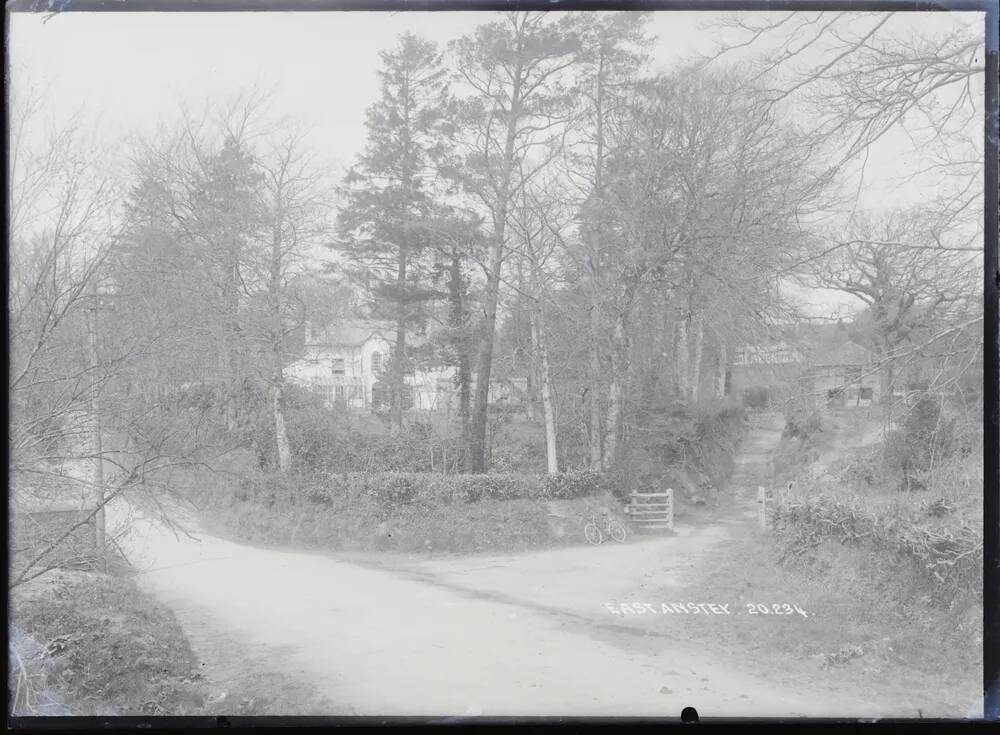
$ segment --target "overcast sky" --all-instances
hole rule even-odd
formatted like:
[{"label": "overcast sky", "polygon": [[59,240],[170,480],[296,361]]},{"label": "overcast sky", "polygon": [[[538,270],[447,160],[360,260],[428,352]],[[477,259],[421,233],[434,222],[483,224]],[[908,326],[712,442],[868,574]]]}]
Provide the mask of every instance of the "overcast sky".
[{"label": "overcast sky", "polygon": [[[407,30],[442,44],[469,32],[493,15],[480,12],[331,12],[323,13],[69,13],[43,21],[44,15],[14,15],[10,46],[15,80],[20,69],[28,70],[30,79],[44,82],[63,115],[82,105],[102,115],[102,124],[124,129],[152,126],[160,116],[169,119],[181,99],[195,101],[232,92],[255,81],[275,89],[282,108],[317,132],[318,142],[340,163],[349,163],[364,144],[364,111],[377,97],[378,52],[393,45],[397,36]],[[682,55],[708,50],[710,38],[698,28],[707,19],[703,13],[659,13],[649,26],[659,39],[656,51],[657,63],[666,64]]]},{"label": "overcast sky", "polygon": [[[42,89],[54,118],[66,118],[82,108],[85,119],[99,119],[102,138],[114,142],[128,133],[153,131],[159,121],[171,122],[182,102],[199,104],[257,83],[274,91],[276,108],[311,130],[311,144],[337,165],[349,165],[364,146],[364,111],[377,97],[378,52],[393,45],[398,34],[407,30],[442,44],[474,29],[493,15],[480,12],[357,12],[159,13],[67,13],[56,15],[12,14],[9,39],[12,81],[15,90],[29,83]],[[658,39],[654,51],[654,66],[665,70],[683,57],[712,51],[718,35],[705,26],[720,15],[708,12],[654,12],[647,30]],[[891,199],[918,200],[929,193],[914,185],[900,189],[892,180],[904,164],[908,143],[899,137],[886,140],[872,152],[861,197],[863,203],[881,203]],[[897,14],[899,25],[980,23],[981,14],[909,14]]]}]

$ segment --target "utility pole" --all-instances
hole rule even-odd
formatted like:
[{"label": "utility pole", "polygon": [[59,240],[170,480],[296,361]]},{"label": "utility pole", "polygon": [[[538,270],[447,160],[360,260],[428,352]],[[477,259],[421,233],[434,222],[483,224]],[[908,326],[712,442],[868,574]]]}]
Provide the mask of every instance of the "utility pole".
[{"label": "utility pole", "polygon": [[99,361],[98,357],[97,316],[99,297],[95,282],[91,290],[92,301],[88,309],[88,318],[87,323],[89,347],[89,360],[92,377],[91,396],[91,419],[92,445],[94,449],[94,501],[97,511],[94,517],[95,529],[95,552],[105,572],[108,568],[106,544],[106,523],[104,507],[105,493],[103,470],[102,428],[101,427],[98,376]]}]

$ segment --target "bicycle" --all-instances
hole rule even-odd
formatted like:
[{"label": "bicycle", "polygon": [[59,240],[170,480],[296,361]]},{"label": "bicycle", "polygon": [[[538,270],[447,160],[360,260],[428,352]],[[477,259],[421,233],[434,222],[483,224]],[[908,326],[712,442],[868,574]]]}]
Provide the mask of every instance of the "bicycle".
[{"label": "bicycle", "polygon": [[585,524],[584,529],[584,534],[587,541],[593,545],[598,545],[604,542],[605,537],[609,537],[618,542],[623,542],[627,534],[626,526],[618,520],[612,517],[605,515],[599,522],[596,513],[592,513],[590,521]]}]

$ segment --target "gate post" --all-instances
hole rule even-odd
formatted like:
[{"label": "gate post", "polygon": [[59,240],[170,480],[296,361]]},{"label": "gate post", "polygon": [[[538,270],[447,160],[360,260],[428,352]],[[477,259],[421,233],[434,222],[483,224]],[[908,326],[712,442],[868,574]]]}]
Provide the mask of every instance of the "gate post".
[{"label": "gate post", "polygon": [[673,492],[673,488],[667,488],[665,492],[665,497],[664,499],[667,505],[666,509],[666,515],[665,517],[669,532],[674,532],[674,515]]},{"label": "gate post", "polygon": [[767,531],[770,527],[770,507],[772,504],[773,497],[772,493],[763,486],[759,486],[757,494],[758,514],[758,520],[761,530]]}]

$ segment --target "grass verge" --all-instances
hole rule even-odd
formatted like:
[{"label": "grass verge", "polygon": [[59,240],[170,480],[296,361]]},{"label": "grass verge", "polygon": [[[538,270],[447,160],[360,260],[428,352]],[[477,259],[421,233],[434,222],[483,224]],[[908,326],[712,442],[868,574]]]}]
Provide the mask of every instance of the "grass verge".
[{"label": "grass verge", "polygon": [[172,613],[138,589],[131,579],[86,572],[52,571],[11,591],[11,622],[20,634],[24,655],[20,655],[27,670],[21,675],[12,670],[12,691],[18,691],[15,715],[54,714],[45,709],[37,710],[32,701],[60,700],[73,715],[188,715],[201,713],[207,697],[196,658]]},{"label": "grass verge", "polygon": [[136,586],[134,579],[80,571],[54,570],[11,590],[9,675],[10,711],[15,716],[73,715],[77,716],[236,715],[327,715],[335,712],[330,702],[305,683],[269,669],[266,655],[245,656],[233,640],[217,644],[211,665],[200,661],[172,612]]},{"label": "grass verge", "polygon": [[[972,713],[981,689],[982,655],[982,598],[977,589],[943,602],[929,591],[924,573],[875,549],[826,541],[802,556],[782,561],[782,547],[774,537],[757,533],[749,525],[736,532],[735,538],[712,551],[704,563],[705,575],[700,579],[699,597],[730,604],[731,616],[694,615],[676,617],[676,622],[689,637],[726,651],[737,651],[763,670],[770,661],[793,662],[783,674],[797,678],[806,677],[821,681],[839,681],[890,696],[893,701],[915,701],[913,716],[944,714],[963,716]],[[794,605],[808,613],[774,614],[774,605]],[[773,612],[765,614],[756,606],[765,606]]]},{"label": "grass verge", "polygon": [[368,493],[353,494],[321,492],[323,478],[300,478],[294,492],[275,483],[280,492],[249,494],[222,487],[195,498],[211,531],[249,543],[354,552],[472,553],[490,551],[523,551],[582,542],[582,528],[592,513],[623,516],[621,503],[606,492],[579,498],[560,499],[527,497],[497,498],[486,497],[473,501],[451,499],[434,494],[421,494],[401,500],[381,498]]}]

